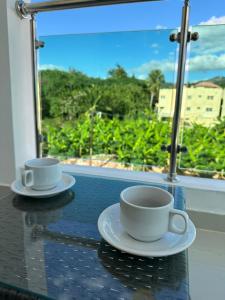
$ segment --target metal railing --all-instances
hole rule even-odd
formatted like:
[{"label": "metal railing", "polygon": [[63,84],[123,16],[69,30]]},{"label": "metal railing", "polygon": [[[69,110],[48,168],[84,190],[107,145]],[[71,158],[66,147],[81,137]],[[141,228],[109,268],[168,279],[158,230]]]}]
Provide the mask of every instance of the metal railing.
[{"label": "metal railing", "polygon": [[17,11],[21,18],[25,18],[31,15],[36,13],[43,12],[58,10],[73,9],[77,8],[90,7],[107,5],[111,5],[129,3],[145,2],[160,1],[164,1],[162,0],[58,0],[45,2],[35,3],[26,3],[22,0],[18,0],[17,2],[16,0],[16,7]]}]

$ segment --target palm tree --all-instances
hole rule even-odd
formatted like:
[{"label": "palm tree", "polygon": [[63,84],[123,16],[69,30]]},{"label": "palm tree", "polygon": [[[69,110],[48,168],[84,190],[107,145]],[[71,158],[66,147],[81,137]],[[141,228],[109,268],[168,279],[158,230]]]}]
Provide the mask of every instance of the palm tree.
[{"label": "palm tree", "polygon": [[153,109],[155,105],[156,102],[158,102],[159,92],[160,88],[165,81],[165,79],[164,75],[161,70],[157,69],[155,69],[150,72],[148,76],[147,83],[150,93],[150,109]]},{"label": "palm tree", "polygon": [[88,115],[90,119],[89,141],[89,164],[92,165],[93,147],[94,126],[94,114],[95,114],[99,103],[103,98],[103,90],[99,86],[92,84],[91,86],[86,89],[85,90],[85,97],[88,102],[89,106],[89,108],[86,112],[86,115]]},{"label": "palm tree", "polygon": [[109,70],[108,73],[109,77],[115,79],[124,79],[128,77],[128,75],[124,68],[121,65],[117,64],[115,68]]}]

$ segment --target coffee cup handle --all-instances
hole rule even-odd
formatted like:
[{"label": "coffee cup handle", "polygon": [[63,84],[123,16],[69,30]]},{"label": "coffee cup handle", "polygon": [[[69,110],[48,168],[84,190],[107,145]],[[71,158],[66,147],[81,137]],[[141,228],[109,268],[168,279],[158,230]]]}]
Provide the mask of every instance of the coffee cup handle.
[{"label": "coffee cup handle", "polygon": [[22,182],[23,186],[27,187],[31,187],[33,184],[33,171],[31,170],[23,170],[22,173]]},{"label": "coffee cup handle", "polygon": [[[169,231],[178,234],[183,234],[187,232],[188,226],[189,218],[187,213],[180,210],[175,209],[171,209],[170,211],[169,220]],[[176,226],[174,222],[174,216],[175,216],[178,215],[182,217],[184,221],[185,226],[184,229],[181,229]]]}]

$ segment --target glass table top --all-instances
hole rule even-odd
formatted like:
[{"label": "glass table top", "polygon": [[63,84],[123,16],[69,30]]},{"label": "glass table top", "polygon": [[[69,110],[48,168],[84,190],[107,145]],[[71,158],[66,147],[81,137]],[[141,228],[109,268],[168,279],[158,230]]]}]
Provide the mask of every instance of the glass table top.
[{"label": "glass table top", "polygon": [[[12,193],[1,199],[0,220],[0,278],[1,286],[12,286],[29,292],[38,294],[40,298],[67,300],[78,299],[94,299],[98,300],[109,299],[125,300],[132,299],[155,299],[159,300],[163,299],[189,299],[187,256],[187,251],[169,257],[153,258],[145,258],[131,255],[114,248],[102,240],[97,228],[97,221],[100,214],[105,208],[119,201],[120,192],[128,186],[139,184],[140,182],[122,180],[103,177],[74,174],[76,182],[73,188],[57,196],[47,199],[35,199],[18,196]],[[175,200],[175,207],[179,209],[185,209],[185,198],[182,188],[147,183],[148,185],[159,186],[174,194]]]}]

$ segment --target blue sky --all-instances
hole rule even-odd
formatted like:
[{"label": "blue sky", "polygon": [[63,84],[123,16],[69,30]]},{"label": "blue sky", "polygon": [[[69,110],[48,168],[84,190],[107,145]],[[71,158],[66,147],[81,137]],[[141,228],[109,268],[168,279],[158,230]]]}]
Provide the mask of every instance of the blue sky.
[{"label": "blue sky", "polygon": [[[171,30],[156,30],[152,31],[141,31],[109,33],[87,34],[65,35],[43,37],[47,47],[41,50],[40,55],[42,68],[54,68],[56,66],[61,69],[69,69],[71,66],[93,77],[106,77],[109,70],[117,64],[122,65],[130,75],[134,75],[141,79],[145,79],[146,75],[145,68],[148,73],[148,65],[146,69],[145,64],[149,61],[154,62],[161,61],[168,57],[172,65],[167,75],[169,80],[172,81],[174,76],[176,52],[176,44],[168,42],[168,36]],[[154,65],[153,69],[157,68]]]},{"label": "blue sky", "polygon": [[[40,65],[42,69],[49,68],[56,68],[67,69],[71,67],[78,69],[92,76],[106,78],[108,70],[118,63],[122,65],[128,73],[144,79],[153,68],[161,68],[166,77],[167,81],[173,81],[174,77],[176,50],[177,45],[168,42],[168,36],[172,28],[177,28],[180,24],[182,1],[178,0],[168,0],[166,1],[99,7],[38,14],[37,18],[38,24],[38,33],[46,42],[46,47],[40,50]],[[207,26],[198,28],[201,34],[200,41],[192,43],[189,57],[190,63],[188,67],[190,71],[187,80],[193,81],[202,80],[215,76],[225,76],[225,25]],[[224,0],[205,1],[201,0],[192,0],[190,25],[206,24],[225,24],[225,9]],[[122,32],[125,31],[139,31],[146,30],[141,32]],[[102,33],[108,32],[104,34],[86,34],[89,33]],[[155,30],[163,27],[161,31]]]}]

